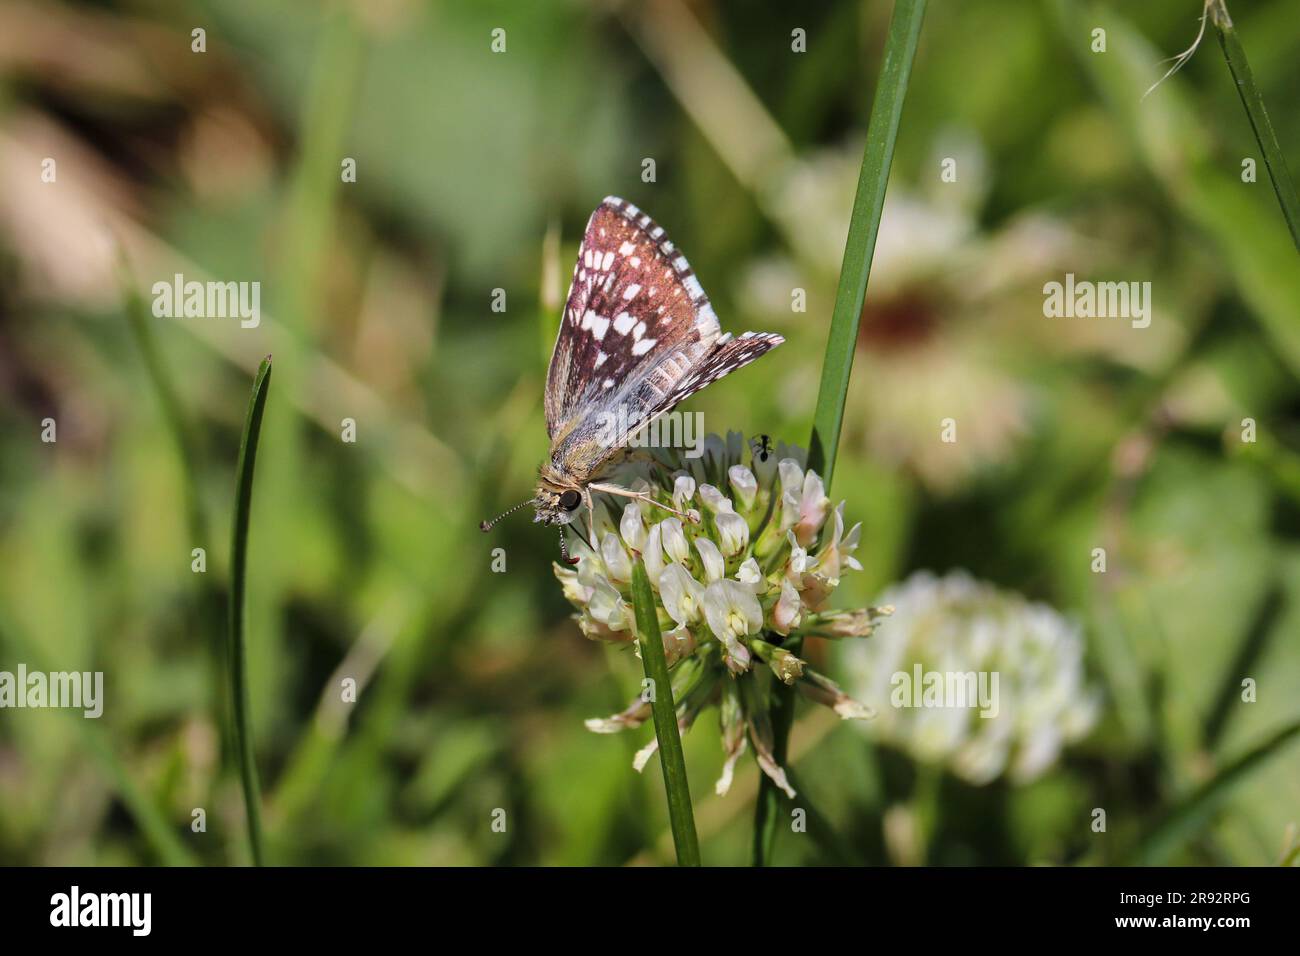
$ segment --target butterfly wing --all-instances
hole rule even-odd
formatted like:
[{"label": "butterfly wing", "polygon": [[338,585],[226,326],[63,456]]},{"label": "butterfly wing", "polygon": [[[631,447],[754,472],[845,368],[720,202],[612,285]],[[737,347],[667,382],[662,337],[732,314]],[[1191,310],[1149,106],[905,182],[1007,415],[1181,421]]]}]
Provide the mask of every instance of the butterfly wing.
[{"label": "butterfly wing", "polygon": [[690,370],[667,396],[653,414],[660,414],[711,383],[750,363],[784,341],[783,337],[775,333],[744,332],[738,339],[725,334],[713,345],[704,358],[694,364]]},{"label": "butterfly wing", "polygon": [[593,457],[595,419],[611,420],[620,411],[621,440],[699,389],[753,360],[784,340],[779,335],[752,332],[735,339],[722,334],[715,312],[687,261],[652,219],[631,204],[610,196],[593,212],[584,234],[549,370],[545,402],[547,425],[557,463],[567,457],[563,446],[582,446],[584,459]]},{"label": "butterfly wing", "polygon": [[548,375],[545,405],[548,432],[553,438],[580,409],[606,401],[626,382],[643,376],[661,364],[670,352],[692,352],[691,345],[710,346],[721,334],[715,313],[686,260],[675,249],[662,228],[633,205],[615,197],[607,197],[590,216],[579,252]]}]

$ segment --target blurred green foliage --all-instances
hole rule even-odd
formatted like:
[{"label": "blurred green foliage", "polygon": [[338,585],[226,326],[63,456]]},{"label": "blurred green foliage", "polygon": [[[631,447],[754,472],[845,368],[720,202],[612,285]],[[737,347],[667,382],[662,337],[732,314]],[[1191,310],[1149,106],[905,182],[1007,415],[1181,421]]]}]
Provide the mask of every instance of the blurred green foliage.
[{"label": "blurred green foliage", "polygon": [[[671,860],[659,775],[629,769],[640,738],[595,737],[581,719],[619,709],[638,684],[639,661],[582,639],[551,574],[556,542],[521,517],[481,536],[476,522],[527,496],[546,445],[540,402],[551,313],[541,303],[543,268],[565,277],[586,215],[608,193],[647,207],[689,255],[727,330],[773,329],[789,339],[772,357],[690,400],[710,426],[806,443],[836,276],[798,229],[837,248],[847,221],[835,157],[858,157],[889,9],[887,2],[759,3],[541,3],[19,2],[0,11],[0,430],[0,665],[104,671],[107,703],[98,722],[51,711],[0,711],[0,863],[248,863],[235,760],[223,742],[219,662],[239,432],[257,359],[276,354],[252,512],[247,633],[252,713],[272,862],[340,864],[614,864]],[[794,773],[831,834],[779,840],[776,862],[1122,863],[1157,854],[1171,863],[1274,863],[1300,803],[1296,746],[1281,745],[1199,810],[1183,803],[1296,717],[1300,690],[1300,272],[1269,181],[1241,182],[1242,159],[1259,156],[1220,52],[1210,43],[1145,101],[1140,95],[1195,34],[1200,3],[933,2],[911,79],[832,492],[864,526],[863,571],[843,584],[845,606],[864,604],[909,570],[962,568],[1078,617],[1106,707],[1097,729],[1033,784],[975,787],[801,710],[792,745]],[[114,275],[114,241],[122,241],[141,294],[174,273],[262,283],[262,322],[148,318],[193,443],[189,472]],[[1300,45],[1288,0],[1241,0],[1229,5],[1287,157],[1300,162]],[[706,721],[684,739],[705,863],[745,863],[757,770],[747,762],[728,798],[707,793],[723,757]],[[1153,324],[1043,318],[1041,286],[1064,274],[1153,283]],[[747,108],[698,56],[666,57],[706,45],[788,141],[788,165],[757,182],[734,159],[762,144],[707,118]],[[922,229],[886,264],[883,253],[897,196],[916,201]],[[939,460],[937,395],[970,435]],[[943,221],[963,222],[960,241],[925,256]],[[559,259],[542,263],[548,225],[561,228]],[[959,156],[958,184],[939,183],[944,156]],[[43,156],[58,157],[58,183],[39,181]],[[790,287],[807,289],[808,312],[791,312]],[[360,685],[356,704],[339,702],[344,676]],[[192,548],[207,549],[206,576],[191,573]],[[43,418],[57,419],[58,442],[39,441]],[[790,52],[793,28],[807,30],[807,53]],[[356,419],[356,444],[340,441],[343,417]],[[207,809],[207,832],[190,831],[193,808]],[[190,52],[194,27],[206,28],[206,53]],[[1091,572],[1095,547],[1107,548],[1107,573]],[[1243,418],[1257,423],[1259,442],[1242,443]],[[1107,30],[1107,52],[1091,52],[1093,29]],[[1107,809],[1107,833],[1090,829],[1096,807]],[[655,158],[657,182],[641,181],[643,158]],[[834,675],[832,648],[808,650]],[[506,53],[490,50],[495,27],[506,29]]]}]

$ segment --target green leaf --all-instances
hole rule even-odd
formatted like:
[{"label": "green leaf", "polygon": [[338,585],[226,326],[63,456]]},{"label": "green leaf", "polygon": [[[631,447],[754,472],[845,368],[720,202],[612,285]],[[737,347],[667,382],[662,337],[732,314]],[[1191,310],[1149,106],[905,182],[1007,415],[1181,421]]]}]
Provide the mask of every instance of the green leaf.
[{"label": "green leaf", "polygon": [[[819,472],[828,488],[831,482],[874,247],[878,233],[898,129],[926,5],[925,0],[896,0],[891,20],[873,106],[826,349],[810,445],[808,467]],[[766,777],[761,781],[755,817],[754,864],[759,867],[770,861],[776,831],[781,794]],[[784,765],[794,710],[794,688],[781,684],[773,689],[771,708],[775,758]]]},{"label": "green leaf", "polygon": [[253,478],[258,442],[271,374],[271,357],[267,356],[260,365],[255,378],[242,437],[237,469],[238,480],[232,529],[231,574],[229,601],[229,656],[236,739],[252,855],[256,865],[263,865],[259,783],[252,740],[245,652],[245,603],[247,559]]},{"label": "green leaf", "polygon": [[1172,853],[1201,832],[1232,789],[1243,783],[1252,772],[1275,755],[1300,732],[1300,720],[1296,720],[1282,728],[1260,744],[1238,757],[1169,811],[1136,851],[1137,862],[1142,865],[1162,865]]}]

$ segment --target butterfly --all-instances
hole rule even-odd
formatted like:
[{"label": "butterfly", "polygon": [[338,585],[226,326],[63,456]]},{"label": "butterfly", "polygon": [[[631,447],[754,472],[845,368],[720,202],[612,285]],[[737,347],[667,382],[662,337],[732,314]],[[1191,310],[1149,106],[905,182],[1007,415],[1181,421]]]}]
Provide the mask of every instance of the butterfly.
[{"label": "butterfly", "polygon": [[[630,437],[700,389],[755,360],[785,340],[779,334],[747,332],[738,337],[722,332],[716,314],[689,264],[658,224],[634,205],[616,197],[606,197],[591,215],[584,232],[548,372],[543,403],[551,453],[541,466],[535,496],[499,517],[532,503],[536,522],[564,526],[574,520],[583,504],[592,512],[592,491],[637,499],[687,518],[692,518],[641,493],[601,481],[619,461]],[[618,433],[610,435],[609,422],[618,422]],[[486,532],[501,518],[480,525]]]}]

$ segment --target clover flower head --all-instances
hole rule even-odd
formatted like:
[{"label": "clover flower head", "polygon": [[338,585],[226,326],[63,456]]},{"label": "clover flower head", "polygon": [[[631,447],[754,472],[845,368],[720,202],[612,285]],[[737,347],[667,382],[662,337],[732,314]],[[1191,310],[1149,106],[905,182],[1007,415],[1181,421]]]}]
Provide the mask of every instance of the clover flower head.
[{"label": "clover flower head", "polygon": [[[686,523],[643,500],[626,504],[616,525],[601,495],[592,528],[582,529],[595,548],[575,535],[570,551],[578,560],[577,568],[554,567],[584,636],[609,643],[637,647],[630,584],[635,558],[643,560],[654,592],[680,730],[686,731],[707,706],[718,704],[724,760],[717,792],[728,792],[739,757],[751,746],[761,771],[786,793],[795,793],[776,758],[766,701],[775,680],[794,686],[846,719],[871,717],[871,709],[851,699],[832,680],[814,670],[787,645],[807,634],[831,638],[867,636],[885,612],[879,609],[823,611],[843,572],[862,568],[853,555],[861,540],[859,525],[844,533],[844,505],[832,508],[820,475],[806,468],[803,451],[783,444],[748,451],[740,433],[708,436],[698,459],[658,448],[645,460],[628,462],[619,478],[625,486],[646,491],[654,501],[698,515],[698,523]],[[600,734],[639,727],[651,718],[651,706],[638,698],[619,714],[587,721],[587,728]],[[637,754],[633,765],[640,771],[658,748],[654,740]]]},{"label": "clover flower head", "polygon": [[[1005,773],[1015,783],[1027,782],[1047,771],[1065,745],[1084,736],[1097,721],[1099,694],[1087,684],[1083,663],[1084,642],[1079,627],[1053,609],[956,571],[941,577],[921,571],[886,592],[883,599],[893,606],[890,624],[872,641],[854,643],[845,655],[854,690],[862,699],[876,703],[882,715],[872,725],[873,734],[923,761],[943,764],[971,783],[986,784]],[[870,633],[879,623],[869,615],[833,612],[821,616],[816,634]]]}]

